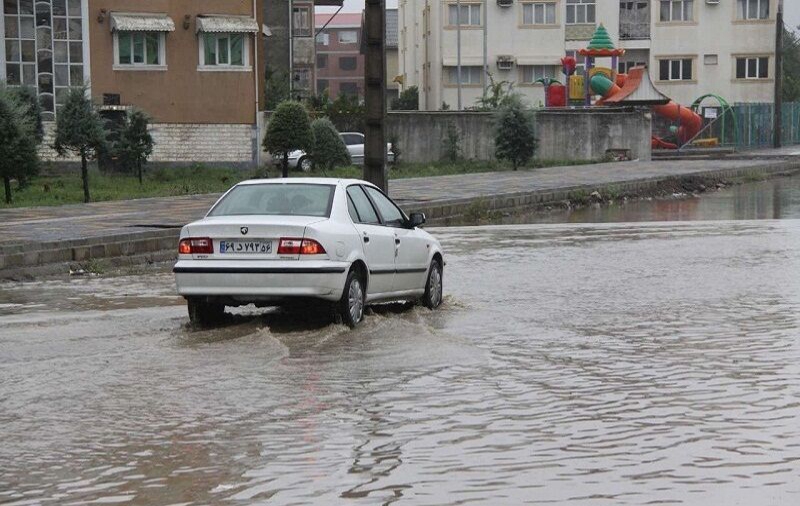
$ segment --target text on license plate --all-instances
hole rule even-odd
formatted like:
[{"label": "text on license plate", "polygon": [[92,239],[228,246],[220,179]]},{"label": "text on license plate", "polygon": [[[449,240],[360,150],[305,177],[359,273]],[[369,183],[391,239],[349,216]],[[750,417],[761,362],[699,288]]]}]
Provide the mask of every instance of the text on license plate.
[{"label": "text on license plate", "polygon": [[219,246],[219,252],[222,254],[270,254],[272,251],[272,241],[220,241]]}]

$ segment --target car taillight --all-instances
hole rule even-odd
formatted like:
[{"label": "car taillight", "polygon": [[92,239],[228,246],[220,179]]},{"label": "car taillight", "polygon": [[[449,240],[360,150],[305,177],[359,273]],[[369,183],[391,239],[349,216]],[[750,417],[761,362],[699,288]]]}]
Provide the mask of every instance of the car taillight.
[{"label": "car taillight", "polygon": [[184,239],[181,239],[179,243],[179,254],[213,254],[213,241],[209,238],[188,238]]},{"label": "car taillight", "polygon": [[326,254],[325,250],[320,243],[312,239],[288,238],[280,238],[279,245],[277,252],[280,255],[311,255]]}]

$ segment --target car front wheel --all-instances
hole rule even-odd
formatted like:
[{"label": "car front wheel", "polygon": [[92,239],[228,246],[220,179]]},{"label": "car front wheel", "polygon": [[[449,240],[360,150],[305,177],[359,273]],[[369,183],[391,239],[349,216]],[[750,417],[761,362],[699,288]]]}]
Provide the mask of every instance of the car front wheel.
[{"label": "car front wheel", "polygon": [[220,322],[223,318],[225,306],[222,304],[212,303],[199,298],[189,298],[187,302],[190,322],[194,325],[203,326],[209,326]]},{"label": "car front wheel", "polygon": [[342,322],[352,328],[358,325],[363,319],[365,304],[365,287],[357,271],[353,270],[349,272],[341,299],[339,303],[339,315]]},{"label": "car front wheel", "polygon": [[440,261],[435,258],[431,263],[428,274],[425,290],[422,300],[422,304],[429,309],[435,309],[439,307],[443,300],[443,268]]}]

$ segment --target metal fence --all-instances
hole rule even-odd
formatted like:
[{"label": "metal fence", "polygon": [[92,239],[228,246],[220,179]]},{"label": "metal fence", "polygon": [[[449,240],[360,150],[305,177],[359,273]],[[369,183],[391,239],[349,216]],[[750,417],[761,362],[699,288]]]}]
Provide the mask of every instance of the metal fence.
[{"label": "metal fence", "polygon": [[[736,128],[734,143],[735,147],[741,149],[764,147],[772,145],[773,141],[774,104],[768,103],[753,103],[749,104],[737,104],[732,107],[732,114],[735,120],[729,127]],[[782,144],[787,145],[800,144],[800,103],[787,103],[782,105]]]}]

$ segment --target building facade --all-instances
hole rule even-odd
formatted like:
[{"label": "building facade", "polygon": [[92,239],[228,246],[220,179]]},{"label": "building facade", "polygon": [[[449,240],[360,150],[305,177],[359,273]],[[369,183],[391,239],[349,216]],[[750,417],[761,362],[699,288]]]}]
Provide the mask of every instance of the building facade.
[{"label": "building facade", "polygon": [[[535,106],[544,104],[544,86],[536,81],[543,78],[564,80],[559,59],[566,55],[578,56],[577,51],[585,46],[599,24],[603,24],[618,47],[627,49],[615,70],[624,72],[634,65],[647,65],[654,81],[661,91],[680,103],[689,104],[704,94],[717,94],[730,102],[772,102],[774,98],[774,70],[777,0],[460,0],[460,10],[455,0],[399,0],[400,49],[399,64],[405,86],[419,86],[421,110],[436,110],[446,106],[456,109],[459,95],[458,50],[460,45],[460,91],[462,108],[473,106],[487,84],[487,70],[496,81],[508,81]],[[599,59],[597,65],[610,67],[610,60]]]},{"label": "building facade", "polygon": [[263,41],[258,3],[251,0],[126,0],[2,0],[2,33],[5,49],[2,53],[0,79],[12,86],[23,85],[37,89],[47,123],[55,120],[69,87],[86,85],[94,102],[104,110],[123,111],[130,107],[142,109],[152,117],[156,146],[153,157],[155,161],[200,161],[250,163],[257,158],[257,131],[262,69]]},{"label": "building facade", "polygon": [[316,36],[316,91],[318,95],[327,92],[332,99],[342,95],[347,95],[363,100],[364,96],[364,57],[361,50],[362,13],[356,13],[324,14],[320,13],[315,16]]}]

